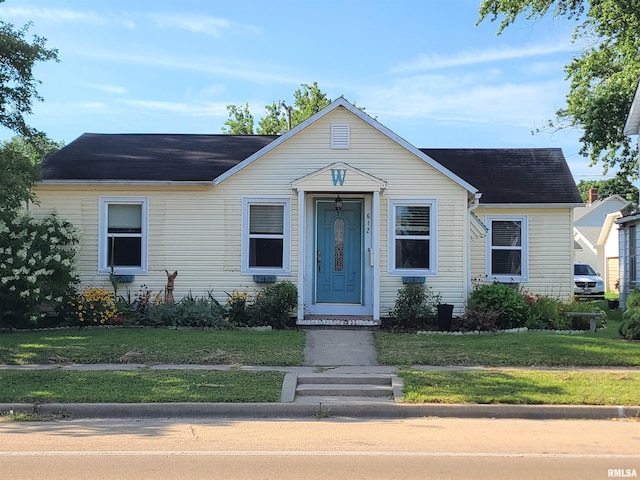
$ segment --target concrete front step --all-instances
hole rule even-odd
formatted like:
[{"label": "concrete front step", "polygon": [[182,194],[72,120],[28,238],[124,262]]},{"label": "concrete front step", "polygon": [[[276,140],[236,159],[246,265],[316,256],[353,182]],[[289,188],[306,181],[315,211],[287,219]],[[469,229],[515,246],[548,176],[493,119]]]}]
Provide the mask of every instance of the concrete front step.
[{"label": "concrete front step", "polygon": [[368,374],[361,375],[347,374],[309,374],[298,376],[295,392],[296,397],[353,397],[376,398],[384,397],[391,398],[394,396],[394,389],[393,380],[391,375]]},{"label": "concrete front step", "polygon": [[302,374],[298,375],[298,384],[361,384],[384,385],[392,385],[392,376],[388,374],[353,374],[349,373],[345,374],[325,373],[320,373],[318,374]]},{"label": "concrete front step", "polygon": [[389,397],[393,396],[393,389],[391,386],[358,384],[302,384],[295,389],[298,396],[343,396],[350,397],[354,396],[361,397]]}]

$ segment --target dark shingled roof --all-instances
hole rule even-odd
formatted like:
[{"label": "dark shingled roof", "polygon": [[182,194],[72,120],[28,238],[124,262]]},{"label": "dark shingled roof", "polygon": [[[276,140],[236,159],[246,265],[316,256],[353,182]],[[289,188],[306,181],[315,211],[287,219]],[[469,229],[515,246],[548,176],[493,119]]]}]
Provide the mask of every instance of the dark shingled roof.
[{"label": "dark shingled roof", "polygon": [[[151,134],[98,134],[86,133],[46,159],[43,165],[43,180],[78,180],[189,181],[211,181],[275,140],[277,135],[241,135]],[[421,149],[421,151],[482,192],[481,203],[583,203],[561,149],[531,149]]]},{"label": "dark shingled roof", "polygon": [[43,165],[43,180],[127,180],[150,181],[211,181],[277,138],[277,135],[234,135],[156,134],[99,134],[85,133],[59,151],[47,158]]},{"label": "dark shingled roof", "polygon": [[459,149],[419,149],[424,153],[475,187],[482,193],[480,204],[521,203],[583,203],[561,149],[554,148]]}]

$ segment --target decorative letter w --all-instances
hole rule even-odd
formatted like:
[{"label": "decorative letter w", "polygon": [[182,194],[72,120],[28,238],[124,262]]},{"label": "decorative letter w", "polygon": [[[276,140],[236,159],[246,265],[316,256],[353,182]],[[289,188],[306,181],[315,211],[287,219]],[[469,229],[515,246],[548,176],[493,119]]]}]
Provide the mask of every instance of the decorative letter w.
[{"label": "decorative letter w", "polygon": [[342,186],[344,182],[346,175],[346,169],[331,169],[331,174],[334,187],[335,186],[339,183],[341,187]]}]

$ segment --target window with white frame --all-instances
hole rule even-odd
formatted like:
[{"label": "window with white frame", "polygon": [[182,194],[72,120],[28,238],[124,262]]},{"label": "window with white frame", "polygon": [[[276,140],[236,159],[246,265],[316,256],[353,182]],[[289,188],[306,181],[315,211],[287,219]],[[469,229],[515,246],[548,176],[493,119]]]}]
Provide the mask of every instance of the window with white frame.
[{"label": "window with white frame", "polygon": [[99,207],[99,272],[104,273],[110,272],[112,268],[118,275],[135,274],[146,274],[148,262],[147,257],[147,199],[143,197],[101,197]]},{"label": "window with white frame", "polygon": [[437,252],[436,239],[436,205],[435,200],[390,200],[389,207],[389,274],[412,276],[436,274],[436,256]]},{"label": "window with white frame", "polygon": [[243,205],[242,268],[242,273],[253,274],[290,274],[290,204],[289,199],[243,198]]},{"label": "window with white frame", "polygon": [[487,238],[487,275],[489,279],[501,282],[517,282],[526,280],[528,275],[527,228],[527,216],[492,216],[487,218],[489,226],[489,234]]}]

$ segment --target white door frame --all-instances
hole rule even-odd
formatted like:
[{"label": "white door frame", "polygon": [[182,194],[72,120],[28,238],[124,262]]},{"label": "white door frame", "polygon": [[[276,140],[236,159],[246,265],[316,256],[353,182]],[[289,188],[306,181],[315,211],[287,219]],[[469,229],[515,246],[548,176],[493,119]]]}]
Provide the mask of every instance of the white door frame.
[{"label": "white door frame", "polygon": [[359,193],[340,192],[341,198],[364,198],[363,229],[364,241],[363,296],[364,300],[363,305],[323,304],[313,304],[313,298],[315,270],[316,266],[314,253],[315,233],[314,198],[324,197],[329,198],[336,198],[337,192],[307,192],[303,190],[298,190],[298,295],[298,304],[297,319],[303,321],[305,314],[312,315],[369,316],[374,320],[380,320],[379,291],[380,279],[378,262],[379,256],[380,232],[379,223],[380,195],[378,191]]}]

